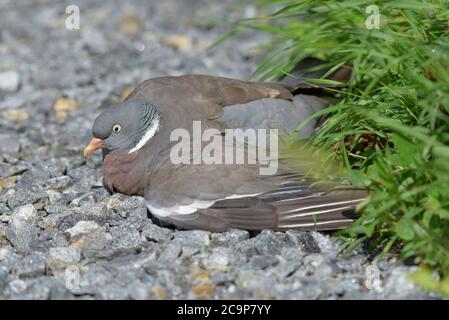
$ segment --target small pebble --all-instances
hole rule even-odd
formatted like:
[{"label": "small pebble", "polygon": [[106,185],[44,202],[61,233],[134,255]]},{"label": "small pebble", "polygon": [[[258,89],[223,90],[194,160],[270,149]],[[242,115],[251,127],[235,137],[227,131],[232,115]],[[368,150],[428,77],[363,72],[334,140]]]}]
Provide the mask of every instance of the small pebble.
[{"label": "small pebble", "polygon": [[88,233],[92,233],[100,229],[101,228],[96,222],[90,221],[79,221],[76,225],[71,228],[64,230],[69,233],[71,237],[74,237],[78,235]]},{"label": "small pebble", "polygon": [[18,90],[20,85],[20,76],[18,72],[14,70],[9,70],[7,71],[0,71],[0,90],[6,91],[9,92],[14,92]]}]

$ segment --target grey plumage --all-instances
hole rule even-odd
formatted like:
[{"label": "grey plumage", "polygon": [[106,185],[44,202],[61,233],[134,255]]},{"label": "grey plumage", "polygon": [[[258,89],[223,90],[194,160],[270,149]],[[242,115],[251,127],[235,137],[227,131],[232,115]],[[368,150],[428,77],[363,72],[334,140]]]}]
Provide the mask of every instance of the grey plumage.
[{"label": "grey plumage", "polygon": [[[224,122],[230,128],[240,128],[244,129],[251,128],[276,128],[291,132],[298,126],[300,120],[304,120],[312,114],[327,106],[327,101],[314,96],[300,94],[293,97],[293,100],[286,100],[267,98],[262,99],[243,104],[233,105],[224,108],[223,114],[218,120]],[[300,133],[300,138],[306,138],[311,136],[314,132],[316,128],[317,120],[314,119],[305,126]]]}]

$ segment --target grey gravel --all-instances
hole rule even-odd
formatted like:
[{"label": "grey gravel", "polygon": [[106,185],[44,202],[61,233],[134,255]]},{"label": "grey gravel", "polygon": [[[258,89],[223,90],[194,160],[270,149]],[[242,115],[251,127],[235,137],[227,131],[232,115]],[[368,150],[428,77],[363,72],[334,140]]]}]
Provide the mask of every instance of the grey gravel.
[{"label": "grey gravel", "polygon": [[229,20],[258,16],[258,8],[238,0],[97,1],[91,0],[80,2],[81,30],[68,30],[64,27],[65,9],[72,1],[51,1],[7,0],[1,1],[0,20],[0,186],[0,299],[195,299],[200,298],[241,299],[426,299],[439,297],[421,291],[405,277],[415,267],[402,265],[393,254],[377,262],[361,246],[348,256],[340,253],[341,241],[332,235],[313,232],[275,232],[267,230],[257,233],[234,229],[223,233],[176,230],[155,225],[148,217],[144,198],[118,194],[110,195],[102,186],[102,162],[99,152],[85,161],[81,151],[91,138],[91,123],[102,110],[120,101],[123,91],[151,77],[195,73],[244,78],[254,70],[263,51],[257,46],[267,39],[265,34],[248,31],[212,50],[207,47],[228,31],[228,27],[213,25],[199,18],[205,16]]},{"label": "grey gravel", "polygon": [[38,185],[33,185],[31,186],[24,187],[19,190],[12,189],[12,193],[8,195],[7,206],[12,209],[28,204],[33,204],[37,202],[46,198],[47,196],[46,192]]},{"label": "grey gravel", "polygon": [[151,224],[147,224],[143,229],[141,233],[143,237],[145,237],[147,241],[160,243],[165,242],[167,242],[173,238],[173,233],[170,229],[164,228]]},{"label": "grey gravel", "polygon": [[[1,140],[0,147],[0,152],[3,156],[4,152],[5,154],[10,153],[15,153],[19,152],[20,148],[20,144],[18,138],[18,136],[14,134],[10,134],[0,133],[0,142]],[[6,158],[6,159],[10,160],[6,162],[15,162],[13,159],[15,158]]]},{"label": "grey gravel", "polygon": [[37,228],[28,222],[23,220],[19,218],[12,218],[9,223],[9,226],[6,231],[6,237],[11,243],[18,252],[25,254],[31,251],[33,245],[37,245],[38,239],[37,232]]},{"label": "grey gravel", "polygon": [[46,270],[45,258],[43,254],[39,252],[36,252],[29,255],[24,256],[20,261],[20,262],[14,265],[12,272],[16,277],[23,278],[34,278],[45,274]]},{"label": "grey gravel", "polygon": [[79,249],[68,247],[53,247],[49,249],[49,259],[55,261],[60,262],[66,264],[73,264],[79,262],[81,258],[81,252]]},{"label": "grey gravel", "polygon": [[59,176],[61,177],[52,178],[48,180],[47,179],[46,186],[49,189],[53,189],[58,191],[62,191],[71,185],[73,180],[68,176]]},{"label": "grey gravel", "polygon": [[277,257],[268,255],[263,255],[259,256],[254,256],[251,258],[249,263],[252,268],[257,269],[265,269],[276,265],[279,263],[279,259]]}]

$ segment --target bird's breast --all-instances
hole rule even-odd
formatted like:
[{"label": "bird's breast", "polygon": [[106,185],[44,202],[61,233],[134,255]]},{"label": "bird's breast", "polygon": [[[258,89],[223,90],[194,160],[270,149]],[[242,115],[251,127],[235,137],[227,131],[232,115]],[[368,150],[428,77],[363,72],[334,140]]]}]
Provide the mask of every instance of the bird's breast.
[{"label": "bird's breast", "polygon": [[145,153],[142,149],[131,154],[107,154],[104,158],[104,184],[106,188],[113,192],[118,192],[130,195],[144,195],[144,190],[146,182]]}]

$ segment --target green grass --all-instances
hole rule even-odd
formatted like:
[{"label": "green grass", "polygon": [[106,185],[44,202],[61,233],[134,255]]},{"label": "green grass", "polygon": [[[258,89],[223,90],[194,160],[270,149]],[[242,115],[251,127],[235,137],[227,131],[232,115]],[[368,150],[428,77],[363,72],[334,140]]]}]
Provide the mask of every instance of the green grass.
[{"label": "green grass", "polygon": [[[423,268],[411,277],[425,288],[449,294],[449,10],[448,1],[388,0],[382,1],[294,0],[266,0],[261,4],[266,8],[275,7],[279,10],[271,16],[239,21],[235,32],[249,28],[271,33],[270,54],[260,65],[256,73],[260,79],[277,79],[290,72],[295,64],[308,57],[315,57],[328,62],[332,67],[351,63],[354,71],[348,87],[328,90],[338,94],[339,100],[331,107],[328,125],[318,132],[311,142],[330,151],[331,157],[340,160],[347,169],[354,184],[369,187],[373,192],[362,208],[362,217],[351,227],[343,232],[349,248],[367,239],[372,246],[385,252],[394,250],[406,261],[420,264]],[[380,29],[367,29],[365,7],[375,3],[380,9]]]}]

